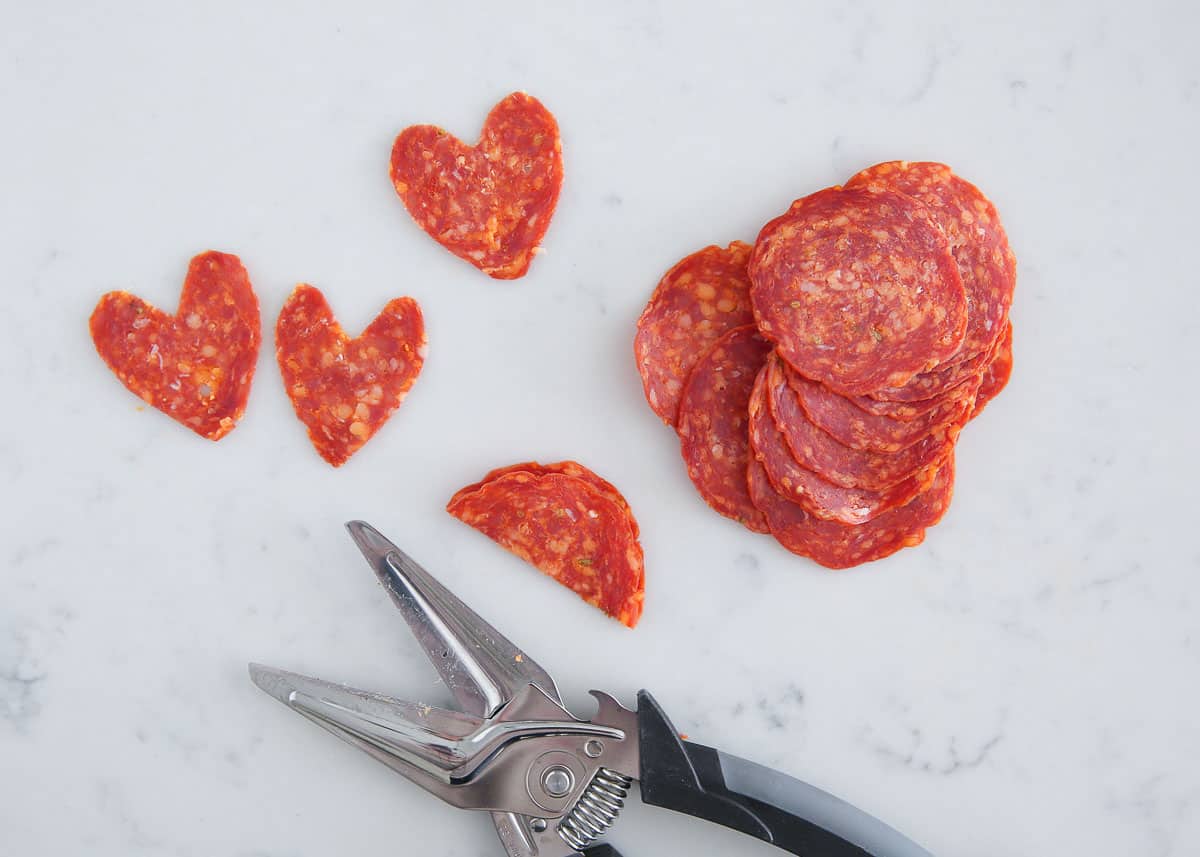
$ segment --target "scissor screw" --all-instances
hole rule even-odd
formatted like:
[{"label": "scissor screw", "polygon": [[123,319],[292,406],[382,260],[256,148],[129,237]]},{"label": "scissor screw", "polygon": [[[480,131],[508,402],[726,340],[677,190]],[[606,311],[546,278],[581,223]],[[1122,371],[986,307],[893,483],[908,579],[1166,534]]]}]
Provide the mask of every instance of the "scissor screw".
[{"label": "scissor screw", "polygon": [[592,739],[586,742],[584,746],[584,751],[587,756],[591,758],[597,758],[603,753],[603,745],[600,741]]},{"label": "scissor screw", "polygon": [[570,792],[574,784],[574,776],[568,768],[556,765],[547,769],[542,777],[542,785],[547,794],[553,797],[563,797]]},{"label": "scissor screw", "polygon": [[547,823],[545,819],[539,818],[535,818],[530,823],[531,830],[535,833],[541,833],[545,831],[547,827]]}]

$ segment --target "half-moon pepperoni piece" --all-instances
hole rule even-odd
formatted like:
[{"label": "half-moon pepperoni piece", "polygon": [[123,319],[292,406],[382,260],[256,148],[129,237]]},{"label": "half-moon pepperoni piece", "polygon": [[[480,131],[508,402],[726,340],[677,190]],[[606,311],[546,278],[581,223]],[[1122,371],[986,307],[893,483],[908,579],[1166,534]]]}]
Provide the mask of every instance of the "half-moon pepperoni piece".
[{"label": "half-moon pepperoni piece", "polygon": [[314,448],[331,466],[340,466],[371,439],[403,401],[421,371],[427,348],[423,317],[418,303],[410,297],[394,298],[359,336],[352,339],[342,330],[322,292],[309,284],[298,285],[284,304],[276,323],[276,355],[287,393],[298,418],[304,423]]},{"label": "half-moon pepperoni piece", "polygon": [[216,441],[230,433],[245,412],[261,342],[261,325],[258,300],[239,257],[210,250],[191,259],[176,314],[171,316],[127,291],[110,292],[101,298],[90,318],[90,330],[97,352],[126,388],[152,406],[203,437]]},{"label": "half-moon pepperoni piece", "polygon": [[648,403],[665,423],[675,426],[683,387],[696,361],[719,337],[732,328],[755,323],[748,293],[750,286],[746,270],[751,246],[736,240],[724,248],[712,245],[694,253],[679,262],[663,276],[638,321],[634,347],[637,364]]},{"label": "half-moon pepperoni piece", "polygon": [[844,569],[887,557],[904,548],[918,545],[924,540],[925,530],[939,521],[949,507],[953,492],[954,463],[952,456],[944,464],[928,489],[906,504],[863,524],[855,526],[820,519],[776,491],[770,482],[761,462],[752,460],[747,474],[750,494],[766,518],[772,534],[785,549],[832,569]]},{"label": "half-moon pepperoni piece", "polygon": [[499,102],[487,116],[478,144],[469,146],[436,125],[409,126],[397,138],[392,149],[390,173],[396,191],[417,224],[446,249],[497,279],[514,279],[525,275],[553,217],[563,179],[561,143],[557,121],[537,99],[518,91]]},{"label": "half-moon pepperoni piece", "polygon": [[643,552],[631,525],[631,515],[583,479],[563,473],[538,474],[516,470],[455,494],[446,507],[448,512],[570,589],[590,603],[632,629],[642,614],[645,582]]},{"label": "half-moon pepperoni piece", "polygon": [[677,429],[688,474],[703,499],[720,514],[738,521],[755,532],[766,533],[766,523],[748,495],[745,474],[749,453],[748,413],[750,397],[756,376],[766,360],[771,347],[758,334],[753,326],[743,326],[727,332],[697,362],[683,391]]},{"label": "half-moon pepperoni piece", "polygon": [[794,202],[789,211],[768,223],[760,233],[749,263],[753,309],[761,332],[796,371],[847,395],[863,395],[882,387],[897,386],[955,356],[962,344],[966,321],[966,300],[962,282],[945,234],[926,207],[912,197],[892,190],[828,188]]}]

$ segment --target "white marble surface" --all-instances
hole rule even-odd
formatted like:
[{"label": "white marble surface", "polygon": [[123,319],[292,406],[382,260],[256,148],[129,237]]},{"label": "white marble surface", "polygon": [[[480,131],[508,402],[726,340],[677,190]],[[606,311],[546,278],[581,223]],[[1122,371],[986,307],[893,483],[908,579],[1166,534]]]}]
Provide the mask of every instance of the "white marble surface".
[{"label": "white marble surface", "polygon": [[[1200,852],[1200,587],[1196,289],[1197,12],[1194,3],[933,3],[916,13],[893,4],[648,4],[359,4],[204,4],[9,4],[0,33],[0,241],[3,272],[0,451],[0,853],[19,855],[498,855],[486,817],[454,812],[280,708],[246,680],[250,658],[439,703],[442,690],[341,529],[343,519],[363,516],[393,535],[544,663],[583,712],[591,685],[631,698],[647,686],[691,736],[794,773],[881,815],[942,855],[1086,854],[1186,857]],[[746,238],[794,198],[882,159],[944,159],[991,193],[1005,218],[1020,262],[1015,376],[1009,389],[962,438],[956,504],[923,547],[854,573],[827,574],[708,511],[690,488],[672,438],[644,405],[630,353],[634,320],[658,276],[677,258],[707,243]],[[415,295],[428,316],[431,356],[407,404],[363,453],[335,472],[310,449],[265,349],[245,422],[217,446],[138,406],[95,357],[84,322],[101,292],[122,287],[173,308],[188,257],[210,246],[242,255],[269,324],[297,280],[323,287],[348,328],[360,329],[392,295]],[[545,100],[563,126],[567,181],[545,254],[519,283],[494,283],[441,250],[411,224],[386,178],[389,143],[403,125],[429,120],[472,138],[492,102],[520,87]],[[646,616],[636,632],[626,632],[442,512],[448,494],[492,466],[530,457],[581,459],[623,488],[641,520],[649,574]],[[738,836],[637,804],[614,833],[628,855],[776,853]]]}]

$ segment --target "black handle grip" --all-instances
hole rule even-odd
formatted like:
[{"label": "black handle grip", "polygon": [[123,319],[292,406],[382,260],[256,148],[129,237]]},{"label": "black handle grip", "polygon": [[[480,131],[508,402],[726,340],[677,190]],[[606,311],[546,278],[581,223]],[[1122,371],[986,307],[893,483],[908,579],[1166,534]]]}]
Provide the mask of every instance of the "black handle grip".
[{"label": "black handle grip", "polygon": [[621,857],[620,853],[610,845],[605,844],[601,844],[584,849],[581,853],[585,857]]},{"label": "black handle grip", "polygon": [[666,715],[647,691],[638,694],[639,745],[641,760],[641,794],[643,802],[691,815],[749,834],[802,857],[933,857],[887,825],[834,797],[780,773],[705,746],[681,740]]}]

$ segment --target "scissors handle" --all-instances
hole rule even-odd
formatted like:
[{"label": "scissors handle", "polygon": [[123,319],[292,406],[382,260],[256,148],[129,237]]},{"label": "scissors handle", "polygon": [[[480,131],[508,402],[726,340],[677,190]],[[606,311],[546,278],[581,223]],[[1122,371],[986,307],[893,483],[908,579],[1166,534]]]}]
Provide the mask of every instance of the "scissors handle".
[{"label": "scissors handle", "polygon": [[833,796],[782,773],[705,746],[682,740],[653,697],[644,690],[638,694],[638,711],[641,795],[643,802],[698,817],[764,840],[787,852],[808,857],[932,857],[929,852],[870,815]]}]

